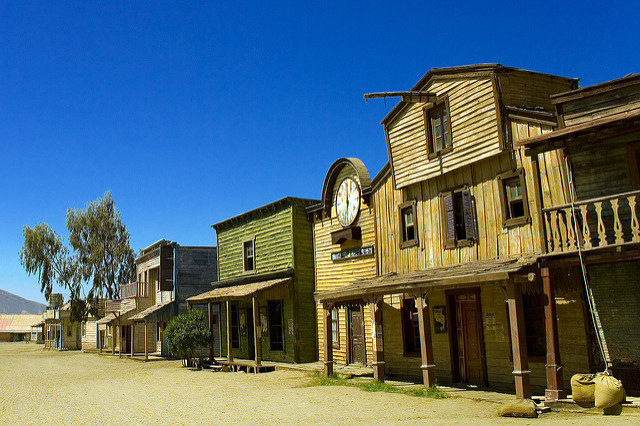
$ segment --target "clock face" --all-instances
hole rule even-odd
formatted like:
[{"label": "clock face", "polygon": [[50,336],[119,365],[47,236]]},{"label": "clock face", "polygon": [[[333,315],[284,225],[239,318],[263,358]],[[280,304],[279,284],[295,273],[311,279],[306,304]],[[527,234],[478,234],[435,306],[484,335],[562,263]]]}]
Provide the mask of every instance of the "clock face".
[{"label": "clock face", "polygon": [[350,178],[345,178],[340,184],[336,197],[336,206],[338,219],[344,228],[352,224],[355,220],[360,207],[360,190],[358,185],[354,179]]}]

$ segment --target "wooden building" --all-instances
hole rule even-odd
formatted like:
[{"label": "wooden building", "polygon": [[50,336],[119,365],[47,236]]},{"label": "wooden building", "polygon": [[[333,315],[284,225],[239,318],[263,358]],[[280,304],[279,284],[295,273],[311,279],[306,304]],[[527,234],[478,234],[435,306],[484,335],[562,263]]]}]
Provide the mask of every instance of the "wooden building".
[{"label": "wooden building", "polygon": [[[517,141],[552,131],[556,126],[556,114],[550,96],[577,88],[577,80],[491,64],[432,69],[409,91],[377,94],[370,97],[401,96],[401,100],[382,121],[390,160],[372,181],[359,159],[340,159],[330,167],[323,186],[321,203],[309,209],[314,225],[319,351],[329,374],[334,362],[372,365],[375,377],[383,381],[385,374],[421,378],[427,386],[436,381],[515,390],[518,396],[529,396],[533,390],[547,389],[550,400],[558,397],[563,378],[588,369],[587,336],[582,288],[577,281],[568,279],[557,284],[554,295],[544,283],[548,273],[538,262],[547,245],[541,221],[543,207],[567,203],[567,181],[562,150],[550,150],[534,158],[525,155]],[[553,367],[548,355],[563,352],[564,369]]]},{"label": "wooden building", "polygon": [[136,260],[137,281],[120,287],[120,299],[106,301],[106,316],[96,322],[97,342],[98,350],[134,356],[137,354],[146,358],[151,354],[169,356],[168,350],[162,336],[167,323],[177,314],[186,312],[188,298],[210,288],[210,283],[217,279],[217,247],[203,247],[185,246],[163,239],[142,250]]},{"label": "wooden building", "polygon": [[[568,276],[579,282],[586,280],[593,295],[594,309],[585,311],[588,334],[588,360],[591,371],[603,370],[605,361],[616,377],[622,380],[626,389],[637,392],[640,388],[640,259],[640,221],[639,217],[640,173],[640,74],[635,74],[620,79],[556,95],[550,98],[558,114],[558,127],[555,131],[518,142],[532,160],[538,159],[553,151],[562,150],[570,186],[567,200],[554,202],[543,193],[543,207],[539,225],[545,236],[546,245],[541,263],[548,272],[551,287],[561,286]],[[599,332],[591,325],[591,312],[595,313],[594,317]],[[604,341],[598,345],[599,336]]]},{"label": "wooden building", "polygon": [[36,328],[35,335],[32,332],[32,326],[42,320],[42,315],[24,314],[0,314],[0,341],[37,341],[38,337],[42,338],[41,327],[39,337]]},{"label": "wooden building", "polygon": [[44,345],[45,349],[69,350],[77,350],[81,348],[80,322],[71,321],[70,314],[70,301],[60,305],[61,299],[57,299],[56,303],[49,303],[44,314]]},{"label": "wooden building", "polygon": [[220,350],[226,356],[225,363],[235,366],[241,365],[259,371],[263,361],[284,362],[309,362],[317,359],[316,344],[316,332],[313,295],[314,287],[313,245],[311,224],[307,218],[305,208],[318,201],[287,197],[213,225],[216,232],[218,252],[219,281],[213,283],[213,289],[187,300],[193,306],[207,306],[210,327],[215,336],[220,334],[219,347],[211,348],[211,358]]}]

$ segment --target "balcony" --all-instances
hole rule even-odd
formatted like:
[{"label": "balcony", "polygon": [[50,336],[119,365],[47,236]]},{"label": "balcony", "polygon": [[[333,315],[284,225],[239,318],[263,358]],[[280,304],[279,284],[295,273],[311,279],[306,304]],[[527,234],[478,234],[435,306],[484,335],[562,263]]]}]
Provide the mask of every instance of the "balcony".
[{"label": "balcony", "polygon": [[579,248],[584,251],[608,247],[619,246],[630,243],[640,243],[640,223],[638,211],[640,207],[637,202],[640,191],[633,191],[625,193],[586,200],[576,202],[573,207],[569,204],[548,208],[542,210],[547,239],[547,251],[552,254],[575,252]]},{"label": "balcony", "polygon": [[138,287],[137,282],[134,282],[129,284],[123,285],[120,288],[120,298],[122,299],[133,298],[138,297]]},{"label": "balcony", "polygon": [[115,300],[107,300],[105,303],[105,310],[107,314],[112,313],[122,313],[136,308],[136,303],[135,299],[119,299]]}]

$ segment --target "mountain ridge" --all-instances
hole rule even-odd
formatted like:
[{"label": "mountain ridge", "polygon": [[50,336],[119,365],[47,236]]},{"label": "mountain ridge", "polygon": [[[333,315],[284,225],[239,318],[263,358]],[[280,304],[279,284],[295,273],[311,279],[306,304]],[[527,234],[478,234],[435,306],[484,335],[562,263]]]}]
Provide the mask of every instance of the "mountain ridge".
[{"label": "mountain ridge", "polygon": [[26,299],[4,290],[0,289],[0,314],[42,314],[46,309],[46,305],[41,303]]}]

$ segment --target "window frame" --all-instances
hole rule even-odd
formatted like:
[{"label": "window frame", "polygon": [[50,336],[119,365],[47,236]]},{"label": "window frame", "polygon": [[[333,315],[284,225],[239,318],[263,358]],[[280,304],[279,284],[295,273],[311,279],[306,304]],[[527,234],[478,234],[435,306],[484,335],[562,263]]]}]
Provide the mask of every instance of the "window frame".
[{"label": "window frame", "polygon": [[[445,249],[451,249],[463,247],[470,247],[477,243],[478,238],[477,221],[477,215],[475,199],[468,185],[467,185],[450,190],[444,191],[440,193],[440,210],[441,228]],[[458,226],[455,222],[455,198],[456,194],[462,194],[462,202],[463,208],[462,215],[465,219],[463,225],[465,228],[465,238],[458,240],[455,229],[453,235],[453,239],[449,238],[449,231],[446,199],[449,195],[451,197],[454,217],[454,226]],[[469,213],[471,221],[470,225],[468,225],[465,217],[467,213],[464,206],[464,195],[465,191],[468,195],[469,201]],[[469,236],[469,230],[471,230],[471,236]]]},{"label": "window frame", "polygon": [[[280,299],[281,300],[267,300],[267,316],[268,320],[269,342],[269,348],[271,352],[284,352],[286,347],[285,344],[284,316],[284,301]],[[272,323],[272,306],[276,305],[276,304],[280,305],[280,324],[278,325]],[[279,327],[280,339],[281,348],[273,348],[274,340],[272,339],[274,326],[275,328]]]},{"label": "window frame", "polygon": [[[255,237],[251,237],[253,238],[248,238],[242,241],[242,250],[243,268],[243,272],[247,273],[247,272],[251,273],[256,271],[256,258],[255,241]],[[252,250],[252,258],[251,256],[252,264],[252,269],[247,269],[247,262],[248,258],[246,254],[246,245],[251,242]]]},{"label": "window frame", "polygon": [[[401,249],[417,246],[419,242],[417,220],[417,215],[416,200],[409,200],[399,205],[398,209],[399,215],[400,246]],[[405,240],[405,226],[403,210],[411,209],[411,213],[413,218],[414,238],[410,240]]]},{"label": "window frame", "polygon": [[[332,344],[333,349],[340,349],[340,320],[339,322],[340,317],[339,308],[335,307],[331,310]],[[335,312],[335,318],[333,317]]]},{"label": "window frame", "polygon": [[[414,297],[405,296],[401,301],[401,310],[400,308],[401,320],[403,357],[408,358],[414,358],[421,357],[421,348],[419,324],[417,322],[415,325],[412,317],[415,310],[415,314],[417,317],[417,308]],[[410,341],[408,340],[410,337],[415,340],[410,344],[414,346],[413,348],[409,347]],[[416,335],[418,336],[416,342]]]},{"label": "window frame", "polygon": [[[503,228],[506,228],[525,225],[530,223],[531,219],[526,188],[526,182],[523,168],[518,168],[518,169],[500,174],[497,178],[499,191],[502,215],[502,224]],[[520,217],[514,218],[509,217],[509,209],[508,204],[510,201],[506,191],[506,181],[510,180],[516,178],[518,178],[520,182],[521,194],[523,205],[524,215]]]},{"label": "window frame", "polygon": [[[452,130],[450,108],[448,94],[429,106],[425,106],[423,109],[423,115],[425,130],[425,134],[427,145],[428,159],[434,159],[453,150],[453,134]],[[433,125],[432,121],[436,111],[442,109],[446,110],[448,121],[448,130],[449,140],[448,144],[445,144],[442,149],[438,150],[435,149],[435,141],[433,131]]]}]

